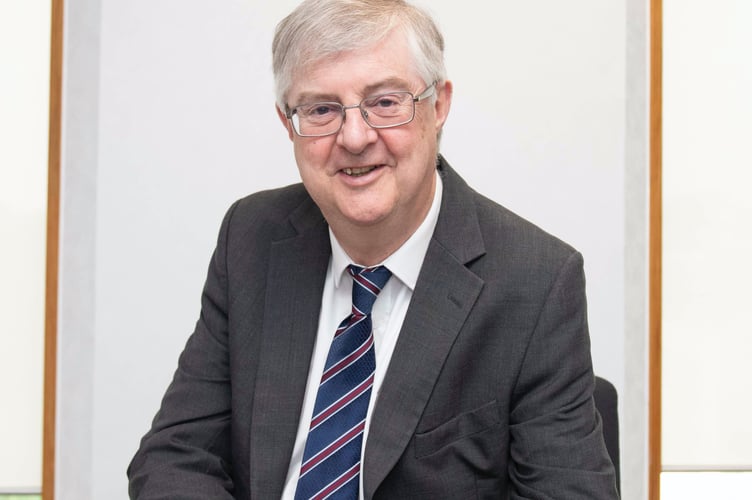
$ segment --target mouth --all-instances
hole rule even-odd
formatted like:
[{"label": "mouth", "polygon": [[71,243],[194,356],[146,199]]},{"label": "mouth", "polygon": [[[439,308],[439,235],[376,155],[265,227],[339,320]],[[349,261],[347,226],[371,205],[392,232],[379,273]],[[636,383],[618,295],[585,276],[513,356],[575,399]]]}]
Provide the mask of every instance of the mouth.
[{"label": "mouth", "polygon": [[351,177],[359,177],[367,174],[380,167],[380,165],[374,165],[370,166],[353,168],[345,168],[340,171]]}]

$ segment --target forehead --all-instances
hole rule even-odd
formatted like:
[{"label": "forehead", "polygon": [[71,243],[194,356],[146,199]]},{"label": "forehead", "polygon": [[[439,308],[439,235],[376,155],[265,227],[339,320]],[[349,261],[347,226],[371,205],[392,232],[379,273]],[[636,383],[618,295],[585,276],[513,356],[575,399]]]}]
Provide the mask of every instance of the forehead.
[{"label": "forehead", "polygon": [[422,80],[415,69],[415,65],[405,37],[400,31],[395,31],[380,41],[370,46],[339,52],[316,59],[297,70],[293,76],[292,83],[288,93],[288,102],[294,103],[316,98],[344,99],[368,95],[381,90],[415,90],[422,85]]}]

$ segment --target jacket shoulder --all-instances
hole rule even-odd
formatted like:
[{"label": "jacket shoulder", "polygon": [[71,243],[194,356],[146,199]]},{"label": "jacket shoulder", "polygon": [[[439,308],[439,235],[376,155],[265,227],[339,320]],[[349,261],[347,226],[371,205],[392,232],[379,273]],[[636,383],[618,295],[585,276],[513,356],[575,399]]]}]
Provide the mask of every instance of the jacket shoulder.
[{"label": "jacket shoulder", "polygon": [[493,241],[501,244],[505,251],[516,250],[533,255],[539,258],[547,255],[554,257],[567,258],[577,250],[568,243],[532,222],[496,202],[476,193],[476,207],[480,226],[487,241]]},{"label": "jacket shoulder", "polygon": [[324,222],[322,214],[301,183],[280,188],[256,192],[238,200],[228,209],[222,225],[223,231],[227,231],[230,235],[243,236],[251,232],[257,234],[266,234],[276,239],[292,236],[307,228]]}]

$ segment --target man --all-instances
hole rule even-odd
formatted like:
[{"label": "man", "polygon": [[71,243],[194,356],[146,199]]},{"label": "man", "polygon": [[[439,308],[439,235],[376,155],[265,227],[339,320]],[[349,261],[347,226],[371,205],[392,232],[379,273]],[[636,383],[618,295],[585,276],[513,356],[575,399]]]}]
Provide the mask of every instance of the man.
[{"label": "man", "polygon": [[157,416],[128,470],[132,499],[278,498],[455,499],[473,498],[588,499],[617,498],[613,468],[607,455],[592,398],[593,387],[581,256],[573,249],[470,189],[438,153],[439,137],[451,106],[452,86],[445,76],[442,38],[429,16],[400,0],[308,0],[279,24],[273,46],[278,115],[292,142],[303,184],[252,195],[235,203],[224,219],[204,290],[201,315]]}]

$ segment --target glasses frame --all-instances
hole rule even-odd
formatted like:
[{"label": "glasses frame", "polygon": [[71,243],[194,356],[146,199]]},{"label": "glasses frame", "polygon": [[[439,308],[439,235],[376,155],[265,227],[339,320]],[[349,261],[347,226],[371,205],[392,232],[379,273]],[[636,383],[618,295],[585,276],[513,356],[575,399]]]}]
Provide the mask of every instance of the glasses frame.
[{"label": "glasses frame", "polygon": [[[366,124],[375,129],[386,129],[401,126],[409,123],[413,121],[415,116],[415,105],[431,97],[435,94],[436,88],[438,81],[433,81],[426,89],[416,96],[412,92],[406,91],[400,91],[386,92],[382,94],[377,94],[364,97],[358,104],[352,105],[344,105],[338,102],[330,101],[325,101],[301,104],[292,108],[286,108],[285,116],[290,122],[295,134],[301,137],[323,137],[337,134],[341,131],[346,119],[348,109],[359,109],[361,115]],[[375,125],[371,123],[368,118],[368,113],[363,107],[364,101],[375,99],[384,95],[394,94],[396,93],[403,93],[407,94],[411,97],[412,109],[412,113],[408,119],[398,123],[386,125]],[[301,134],[293,118],[299,107],[309,106],[320,104],[333,105],[341,109],[341,119],[338,128],[334,131],[321,134]]]}]

